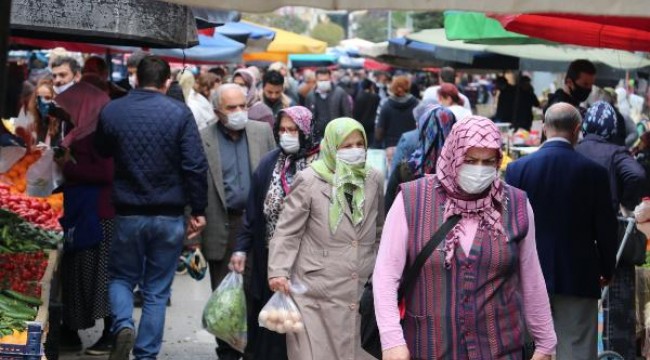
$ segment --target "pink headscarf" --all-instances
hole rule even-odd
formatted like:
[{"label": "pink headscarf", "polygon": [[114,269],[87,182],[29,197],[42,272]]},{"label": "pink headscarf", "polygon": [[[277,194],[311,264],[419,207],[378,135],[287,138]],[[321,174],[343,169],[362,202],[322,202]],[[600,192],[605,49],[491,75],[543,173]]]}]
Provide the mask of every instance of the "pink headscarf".
[{"label": "pink headscarf", "polygon": [[256,79],[254,74],[248,69],[239,69],[235,71],[233,76],[241,76],[245,83],[245,84],[248,89],[247,98],[247,106],[250,108],[256,103],[260,101],[260,98],[257,90],[256,83]]},{"label": "pink headscarf", "polygon": [[[502,157],[501,146],[502,142],[500,132],[491,120],[481,116],[471,116],[455,124],[444,145],[437,163],[437,170],[436,174],[447,196],[445,204],[444,219],[446,220],[454,215],[461,215],[463,219],[478,219],[481,227],[488,228],[495,238],[505,238],[505,233],[501,221],[504,185],[498,177],[491,186],[484,194],[471,195],[465,193],[458,184],[457,179],[460,169],[464,162],[467,151],[471,148],[485,148],[498,150],[498,161],[497,168],[501,166]],[[447,238],[445,242],[445,264],[449,268],[461,235],[465,234],[464,222],[460,221]]]},{"label": "pink headscarf", "polygon": [[76,84],[55,98],[56,103],[69,114],[75,126],[63,139],[62,144],[65,147],[69,147],[74,141],[82,139],[96,131],[100,113],[103,108],[110,100],[107,94],[96,87],[83,81]]}]

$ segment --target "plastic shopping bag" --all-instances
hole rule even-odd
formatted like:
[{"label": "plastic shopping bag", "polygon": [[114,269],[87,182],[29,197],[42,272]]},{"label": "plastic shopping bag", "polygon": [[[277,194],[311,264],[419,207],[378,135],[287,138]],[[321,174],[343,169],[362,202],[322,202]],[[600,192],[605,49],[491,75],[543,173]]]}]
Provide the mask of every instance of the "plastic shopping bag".
[{"label": "plastic shopping bag", "polygon": [[245,297],[243,285],[243,278],[241,274],[234,272],[230,272],[223,280],[211,296],[204,309],[202,319],[203,325],[206,330],[218,338],[226,342],[238,351],[243,353],[247,343],[247,318]]},{"label": "plastic shopping bag", "polygon": [[304,330],[304,325],[302,317],[297,307],[291,298],[287,295],[281,292],[276,292],[262,309],[258,317],[259,326],[266,328],[269,330],[282,334],[287,333],[300,332]]},{"label": "plastic shopping bag", "polygon": [[30,166],[27,172],[27,195],[34,197],[46,197],[51,195],[54,188],[54,177],[55,171],[54,152],[51,148],[43,151],[41,157],[34,163]]},{"label": "plastic shopping bag", "polygon": [[0,174],[5,173],[10,170],[12,166],[20,160],[26,153],[26,148],[18,146],[10,146],[6,147],[0,147]]}]

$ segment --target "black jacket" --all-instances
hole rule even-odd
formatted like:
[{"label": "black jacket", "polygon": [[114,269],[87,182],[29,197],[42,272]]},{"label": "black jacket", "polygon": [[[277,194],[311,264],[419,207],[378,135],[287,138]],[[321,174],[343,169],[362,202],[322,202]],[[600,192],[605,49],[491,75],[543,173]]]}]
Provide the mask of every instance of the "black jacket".
[{"label": "black jacket", "polygon": [[617,222],[616,215],[611,205],[608,173],[602,166],[580,154],[568,143],[555,141],[546,143],[536,152],[510,164],[507,169],[505,178],[507,183],[525,191],[528,196],[535,215],[536,243],[540,262],[549,294],[565,295],[598,299],[600,295],[599,276],[611,279],[614,268],[617,245]]},{"label": "black jacket", "polygon": [[413,109],[417,106],[419,102],[416,98],[411,96],[406,102],[399,102],[391,98],[388,99],[381,109],[379,116],[378,127],[384,131],[383,143],[386,148],[396,146],[402,134],[416,128],[416,120],[413,114]]},{"label": "black jacket", "polygon": [[207,163],[197,126],[192,113],[186,105],[159,92],[136,89],[129,92],[127,96],[110,102],[102,111],[95,138],[96,149],[102,156],[114,158],[115,173],[113,195],[113,201],[118,215],[182,215],[187,204],[191,206],[193,215],[203,215],[207,204]]}]

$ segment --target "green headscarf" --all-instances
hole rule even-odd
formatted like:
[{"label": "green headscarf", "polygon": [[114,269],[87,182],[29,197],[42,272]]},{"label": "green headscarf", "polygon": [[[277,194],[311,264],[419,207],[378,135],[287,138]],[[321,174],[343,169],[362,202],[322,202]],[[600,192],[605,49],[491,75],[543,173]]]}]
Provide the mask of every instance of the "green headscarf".
[{"label": "green headscarf", "polygon": [[362,222],[364,216],[363,211],[365,196],[365,179],[368,172],[364,164],[352,165],[336,160],[337,149],[349,135],[355,131],[360,131],[367,145],[367,140],[363,125],[351,118],[339,118],[330,122],[325,129],[324,137],[320,145],[320,158],[311,164],[312,169],[332,186],[332,192],[329,210],[329,223],[332,234],[334,234],[343,217],[344,209],[347,204],[345,193],[352,194],[352,221],[355,226]]}]

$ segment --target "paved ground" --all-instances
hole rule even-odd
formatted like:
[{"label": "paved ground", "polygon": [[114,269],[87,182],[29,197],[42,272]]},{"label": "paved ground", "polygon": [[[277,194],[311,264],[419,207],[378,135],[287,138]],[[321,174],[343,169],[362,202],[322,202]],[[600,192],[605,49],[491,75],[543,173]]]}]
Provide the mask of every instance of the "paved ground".
[{"label": "paved ground", "polygon": [[[215,339],[201,327],[201,314],[204,306],[211,293],[209,281],[207,277],[198,282],[186,275],[176,276],[172,289],[172,306],[168,307],[163,345],[158,360],[182,360],[186,359],[199,360],[216,360],[215,347]],[[81,331],[80,334],[85,347],[89,346],[99,338],[102,328],[102,323],[100,320],[95,328]],[[85,355],[81,353],[60,353],[60,360],[101,360],[107,357]],[[138,308],[135,315],[136,322],[141,313]]]}]

